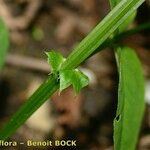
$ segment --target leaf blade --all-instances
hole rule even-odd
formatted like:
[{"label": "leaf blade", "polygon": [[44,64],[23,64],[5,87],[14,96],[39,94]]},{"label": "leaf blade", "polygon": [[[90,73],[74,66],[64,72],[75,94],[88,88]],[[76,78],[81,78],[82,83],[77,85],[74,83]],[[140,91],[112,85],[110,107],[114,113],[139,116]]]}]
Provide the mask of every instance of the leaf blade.
[{"label": "leaf blade", "polygon": [[89,84],[89,80],[87,76],[82,73],[82,72],[78,70],[74,70],[74,73],[72,77],[72,81],[73,87],[77,95],[79,93],[81,89]]},{"label": "leaf blade", "polygon": [[145,106],[144,97],[144,80],[143,76],[140,62],[135,53],[131,48],[126,47],[122,47],[117,49],[117,56],[119,72],[120,80],[119,78],[118,102],[117,115],[115,116],[120,116],[120,118],[118,122],[115,118],[114,123],[114,143],[115,149],[120,150],[126,150],[128,147],[128,150],[134,150],[136,145],[140,127],[144,111]]},{"label": "leaf blade", "polygon": [[73,70],[60,70],[59,73],[60,82],[60,86],[59,91],[61,92],[72,84],[70,76],[72,76],[72,74]]},{"label": "leaf blade", "polygon": [[60,92],[65,89],[71,85],[72,85],[75,92],[77,95],[81,90],[82,88],[88,85],[89,81],[88,77],[82,73],[82,72],[77,69],[74,69],[70,70],[61,70],[59,74],[60,74]]},{"label": "leaf blade", "polygon": [[50,64],[52,72],[55,73],[56,73],[60,70],[61,66],[65,59],[64,58],[61,54],[55,51],[49,51],[51,52],[46,52],[46,54],[48,57],[48,63]]}]

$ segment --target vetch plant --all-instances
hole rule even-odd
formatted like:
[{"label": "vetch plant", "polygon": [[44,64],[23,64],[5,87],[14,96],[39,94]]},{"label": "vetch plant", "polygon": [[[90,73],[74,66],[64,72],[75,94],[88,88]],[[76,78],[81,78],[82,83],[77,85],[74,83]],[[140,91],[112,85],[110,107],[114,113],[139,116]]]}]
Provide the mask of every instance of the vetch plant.
[{"label": "vetch plant", "polygon": [[66,59],[59,53],[52,51],[46,53],[48,57],[48,63],[51,65],[52,71],[48,76],[48,78],[35,92],[25,103],[12,117],[0,132],[0,139],[5,140],[11,136],[42,104],[59,89],[60,92],[69,86],[72,85],[76,93],[79,93],[82,88],[88,85],[88,79],[77,67],[83,62],[95,53],[101,50],[105,47],[110,47],[115,49],[115,51],[118,67],[119,76],[118,105],[116,117],[114,121],[114,146],[116,150],[134,150],[136,146],[137,141],[140,127],[144,111],[144,81],[142,73],[141,65],[134,51],[130,48],[121,44],[119,41],[122,38],[146,28],[150,28],[149,24],[144,25],[135,29],[128,31],[124,31],[127,27],[132,21],[136,13],[136,9],[145,1],[143,0],[111,0],[111,6],[112,10],[110,12],[89,34],[86,38],[82,40],[79,44],[73,51]]}]

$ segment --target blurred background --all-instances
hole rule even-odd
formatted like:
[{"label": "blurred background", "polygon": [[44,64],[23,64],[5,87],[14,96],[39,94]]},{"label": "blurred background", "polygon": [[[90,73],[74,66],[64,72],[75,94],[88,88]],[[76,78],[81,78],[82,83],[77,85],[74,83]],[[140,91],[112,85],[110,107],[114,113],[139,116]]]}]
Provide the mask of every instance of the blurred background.
[{"label": "blurred background", "polygon": [[[110,9],[108,1],[104,0],[24,0],[0,0],[0,17],[2,17],[10,31],[10,38],[11,42],[5,66],[0,73],[0,128],[4,125],[9,118],[26,100],[39,86],[47,77],[48,73],[50,72],[50,68],[46,61],[46,56],[44,52],[53,49],[60,52],[66,57],[73,49],[91,30],[96,24],[106,16]],[[80,94],[75,97],[71,88],[67,89],[59,96],[57,93],[49,100],[20,128],[17,131],[11,138],[11,140],[21,141],[25,141],[29,139],[40,140],[57,140],[66,139],[77,140],[77,147],[71,149],[84,150],[113,150],[113,119],[115,115],[117,100],[118,76],[114,53],[111,49],[105,49],[92,57],[82,64],[81,68],[90,78],[90,83],[88,87],[84,88]],[[137,149],[142,150],[150,150],[150,66],[150,31],[143,31],[125,39],[123,42],[135,49],[142,63],[143,67],[144,75],[146,79],[145,84],[146,93],[145,100],[147,104]],[[146,1],[138,10],[137,16],[135,21],[129,28],[137,27],[136,26],[150,21],[150,2]],[[13,148],[21,150],[28,149],[24,146],[20,146],[20,148]],[[67,147],[61,148],[66,150],[71,148]],[[34,149],[43,149],[39,147]],[[52,149],[61,149],[56,147]],[[51,148],[43,148],[47,149]]]}]

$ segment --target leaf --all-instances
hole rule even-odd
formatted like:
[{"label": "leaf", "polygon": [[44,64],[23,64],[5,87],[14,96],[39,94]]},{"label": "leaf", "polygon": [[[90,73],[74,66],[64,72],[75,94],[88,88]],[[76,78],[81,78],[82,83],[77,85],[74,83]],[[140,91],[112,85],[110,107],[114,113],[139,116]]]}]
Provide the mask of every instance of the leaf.
[{"label": "leaf", "polygon": [[60,73],[60,92],[65,89],[71,85],[73,85],[74,91],[78,94],[82,88],[88,85],[89,81],[88,77],[82,73],[82,72],[77,69],[73,69],[75,70],[61,70]]},{"label": "leaf", "polygon": [[110,5],[111,9],[112,9],[122,0],[109,0]]},{"label": "leaf", "polygon": [[3,21],[0,19],[0,70],[1,70],[5,62],[6,57],[8,48],[9,46],[9,42],[8,31]]},{"label": "leaf", "polygon": [[136,145],[139,132],[144,111],[145,106],[144,97],[144,81],[140,62],[135,53],[133,50],[127,47],[122,47],[117,49],[117,56],[116,54],[118,64],[119,74],[119,82],[118,105],[116,118],[114,121],[114,144],[115,150],[135,150]]},{"label": "leaf", "polygon": [[73,70],[60,70],[59,74],[60,82],[60,89],[59,87],[60,93],[62,91],[71,85],[73,83],[71,82],[72,74]]},{"label": "leaf", "polygon": [[[127,47],[118,47],[115,54],[116,54],[117,62],[119,73],[119,81],[118,100],[118,104],[116,117],[114,121],[114,149],[117,150],[134,150],[136,146],[137,141],[141,123],[144,111],[144,81],[142,72],[141,65],[134,51],[131,49]],[[136,11],[134,11],[119,27],[116,33],[117,34],[127,29],[128,25],[133,21],[136,15]],[[120,0],[110,0],[111,7],[113,8]]]},{"label": "leaf", "polygon": [[78,70],[74,70],[73,76],[72,77],[72,81],[73,87],[76,93],[78,94],[82,88],[88,85],[89,84],[89,80],[87,76],[82,73],[82,72]]},{"label": "leaf", "polygon": [[53,51],[49,52],[46,52],[46,53],[48,57],[48,63],[51,65],[52,69],[52,73],[56,75],[57,75],[58,78],[60,82],[60,89],[59,87],[60,92],[62,91],[71,85],[73,85],[73,87],[76,93],[79,93],[81,89],[87,85],[88,85],[89,81],[88,82],[88,77],[82,73],[82,72],[77,69],[71,69],[65,70],[61,69],[61,67],[63,63],[65,60],[65,59],[60,53]]},{"label": "leaf", "polygon": [[87,76],[82,73],[82,72],[77,69],[62,70],[61,67],[63,63],[65,60],[65,59],[60,53],[53,51],[49,52],[46,52],[46,53],[48,57],[48,63],[51,65],[52,69],[52,73],[55,75],[57,75],[57,79],[58,78],[60,82],[60,86],[59,88],[60,92],[62,91],[71,85],[73,85],[73,87],[76,93],[79,93],[81,89],[87,85],[88,85],[89,81]]},{"label": "leaf", "polygon": [[63,56],[59,53],[55,51],[49,51],[51,52],[46,52],[46,53],[48,57],[48,62],[50,65],[52,70],[53,71],[51,72],[56,74],[60,69],[62,64],[65,60]]},{"label": "leaf", "polygon": [[122,32],[126,30],[127,30],[127,28],[133,21],[136,16],[137,12],[136,11],[134,12],[123,22],[119,28],[119,31]]}]

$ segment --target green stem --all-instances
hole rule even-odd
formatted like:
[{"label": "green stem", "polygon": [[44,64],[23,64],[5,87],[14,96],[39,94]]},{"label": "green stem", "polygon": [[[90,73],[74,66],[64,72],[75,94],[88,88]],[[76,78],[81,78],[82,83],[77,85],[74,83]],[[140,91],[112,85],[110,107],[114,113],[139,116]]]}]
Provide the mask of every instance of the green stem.
[{"label": "green stem", "polygon": [[[103,19],[87,37],[83,40],[81,42],[68,57],[67,60],[62,67],[64,69],[71,69],[75,68],[90,56],[95,50],[96,49],[111,35],[112,35],[115,30],[134,12],[144,1],[145,0],[123,0]],[[106,23],[107,21],[107,25]]]},{"label": "green stem", "polygon": [[50,96],[57,90],[59,85],[57,81],[53,75],[50,75],[49,77],[37,90],[25,103],[15,114],[3,129],[1,130],[0,135],[0,139],[3,140],[7,139],[9,136],[13,134],[16,130],[17,129],[34,113]]},{"label": "green stem", "polygon": [[138,26],[132,29],[130,29],[121,33],[119,33],[115,35],[113,35],[115,36],[111,39],[104,40],[106,41],[96,49],[88,58],[92,56],[97,53],[103,49],[107,48],[108,47],[112,48],[113,46],[114,48],[114,44],[116,47],[116,43],[119,44],[122,40],[126,38],[142,31],[146,31],[150,29],[150,22],[146,23],[145,23]]},{"label": "green stem", "polygon": [[145,23],[134,28],[121,33],[115,36],[113,41],[111,42],[116,41],[120,41],[125,38],[140,32],[145,30],[149,30],[150,28],[150,22],[146,22],[148,23]]}]

